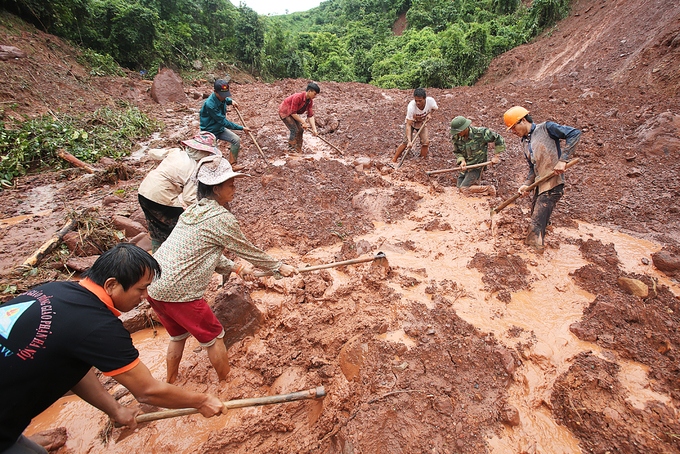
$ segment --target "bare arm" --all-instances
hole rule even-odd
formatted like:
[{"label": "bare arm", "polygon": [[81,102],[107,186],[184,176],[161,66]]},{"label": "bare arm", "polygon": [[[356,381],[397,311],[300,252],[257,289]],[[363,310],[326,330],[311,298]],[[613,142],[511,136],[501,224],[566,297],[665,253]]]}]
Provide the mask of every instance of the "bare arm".
[{"label": "bare arm", "polygon": [[73,387],[72,391],[82,399],[107,414],[114,420],[120,424],[135,428],[137,424],[134,417],[142,411],[137,407],[125,407],[121,405],[108,393],[94,373],[91,368],[80,382]]},{"label": "bare arm", "polygon": [[204,417],[210,417],[221,414],[223,407],[222,403],[216,396],[186,390],[170,384],[156,380],[145,365],[140,362],[137,366],[126,372],[116,375],[114,378],[131,392],[139,402],[167,408],[196,408]]}]

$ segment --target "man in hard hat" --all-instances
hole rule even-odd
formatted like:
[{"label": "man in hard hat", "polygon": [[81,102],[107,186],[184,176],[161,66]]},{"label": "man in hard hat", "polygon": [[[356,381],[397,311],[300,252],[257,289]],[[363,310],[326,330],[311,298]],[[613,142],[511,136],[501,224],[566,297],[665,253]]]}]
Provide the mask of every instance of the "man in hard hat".
[{"label": "man in hard hat", "polygon": [[419,131],[419,138],[421,146],[420,155],[422,158],[426,158],[428,154],[429,144],[429,136],[427,127],[425,121],[430,119],[433,112],[437,110],[438,106],[433,97],[427,97],[425,88],[415,88],[413,95],[413,99],[408,103],[405,121],[405,131],[403,140],[395,152],[392,161],[396,163],[404,150],[412,148],[415,137]]},{"label": "man in hard hat", "polygon": [[231,99],[229,80],[219,79],[214,82],[214,91],[206,100],[202,106],[199,113],[200,125],[200,130],[209,132],[215,135],[218,140],[227,141],[230,145],[229,161],[235,170],[240,170],[245,167],[236,164],[240,148],[240,137],[231,130],[250,131],[248,127],[237,124],[230,121],[226,118],[227,105],[232,105],[238,107],[238,103]]},{"label": "man in hard hat", "polygon": [[[548,121],[540,124],[534,124],[528,110],[520,106],[514,106],[506,111],[504,115],[504,123],[511,132],[521,138],[521,142],[524,155],[529,165],[529,172],[525,181],[518,191],[522,194],[527,193],[529,186],[539,179],[554,171],[555,175],[539,184],[536,188],[532,206],[531,226],[525,242],[541,253],[544,249],[544,236],[552,212],[556,204],[563,195],[565,179],[564,174],[567,162],[574,152],[576,146],[580,139],[582,132],[578,129]],[[567,142],[563,150],[560,140]]]},{"label": "man in hard hat", "polygon": [[457,116],[451,122],[450,133],[453,141],[454,153],[456,157],[456,165],[462,168],[457,180],[457,186],[463,195],[478,194],[496,196],[496,191],[493,185],[480,185],[483,167],[476,168],[467,170],[467,166],[483,163],[487,161],[487,157],[489,144],[493,144],[494,155],[491,160],[491,164],[497,164],[499,160],[499,154],[505,150],[505,142],[502,136],[488,128],[471,126],[472,121],[462,116]]}]

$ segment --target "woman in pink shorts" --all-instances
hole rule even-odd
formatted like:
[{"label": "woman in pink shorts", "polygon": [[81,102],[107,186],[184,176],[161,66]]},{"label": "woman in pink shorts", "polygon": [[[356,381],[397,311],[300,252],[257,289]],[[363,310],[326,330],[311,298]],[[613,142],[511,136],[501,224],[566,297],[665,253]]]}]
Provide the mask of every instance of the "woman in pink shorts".
[{"label": "woman in pink shorts", "polygon": [[[289,276],[297,273],[297,269],[272,257],[253,245],[242,233],[235,217],[225,207],[235,196],[235,178],[248,175],[234,171],[228,161],[220,156],[210,156],[199,161],[197,175],[198,185],[197,194],[198,202],[188,207],[184,212],[170,235],[153,256],[162,268],[162,276],[148,287],[149,301],[170,336],[167,354],[167,382],[172,383],[176,380],[186,340],[192,334],[206,350],[220,380],[226,379],[230,369],[223,339],[224,329],[202,296],[215,272],[227,275],[233,271],[242,276],[252,275],[255,266],[266,271],[272,271],[276,277]],[[222,254],[225,249],[250,263],[237,265]]]}]

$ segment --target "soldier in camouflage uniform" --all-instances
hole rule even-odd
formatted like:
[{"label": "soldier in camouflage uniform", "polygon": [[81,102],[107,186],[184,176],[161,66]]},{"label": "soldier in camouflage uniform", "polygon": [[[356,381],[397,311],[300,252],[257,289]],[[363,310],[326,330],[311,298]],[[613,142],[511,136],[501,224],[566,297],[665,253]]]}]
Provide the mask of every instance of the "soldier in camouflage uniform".
[{"label": "soldier in camouflage uniform", "polygon": [[462,116],[457,116],[452,120],[450,132],[456,157],[456,165],[462,167],[462,172],[458,175],[457,186],[462,194],[467,195],[474,193],[478,194],[496,196],[496,191],[492,185],[479,185],[483,167],[466,170],[467,166],[487,162],[488,143],[494,143],[495,154],[491,160],[491,164],[496,164],[500,161],[498,155],[505,150],[504,138],[497,133],[485,127],[471,127],[472,121]]}]

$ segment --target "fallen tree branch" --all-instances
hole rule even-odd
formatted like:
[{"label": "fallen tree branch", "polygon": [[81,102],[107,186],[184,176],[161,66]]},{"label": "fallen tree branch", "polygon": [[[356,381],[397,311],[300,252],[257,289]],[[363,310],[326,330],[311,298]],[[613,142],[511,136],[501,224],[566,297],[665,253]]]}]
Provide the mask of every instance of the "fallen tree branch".
[{"label": "fallen tree branch", "polygon": [[77,225],[77,220],[71,217],[66,224],[58,231],[54,234],[52,238],[45,243],[19,266],[19,268],[30,268],[34,267],[38,264],[50,253],[51,253],[63,238],[65,234],[74,229]]}]

